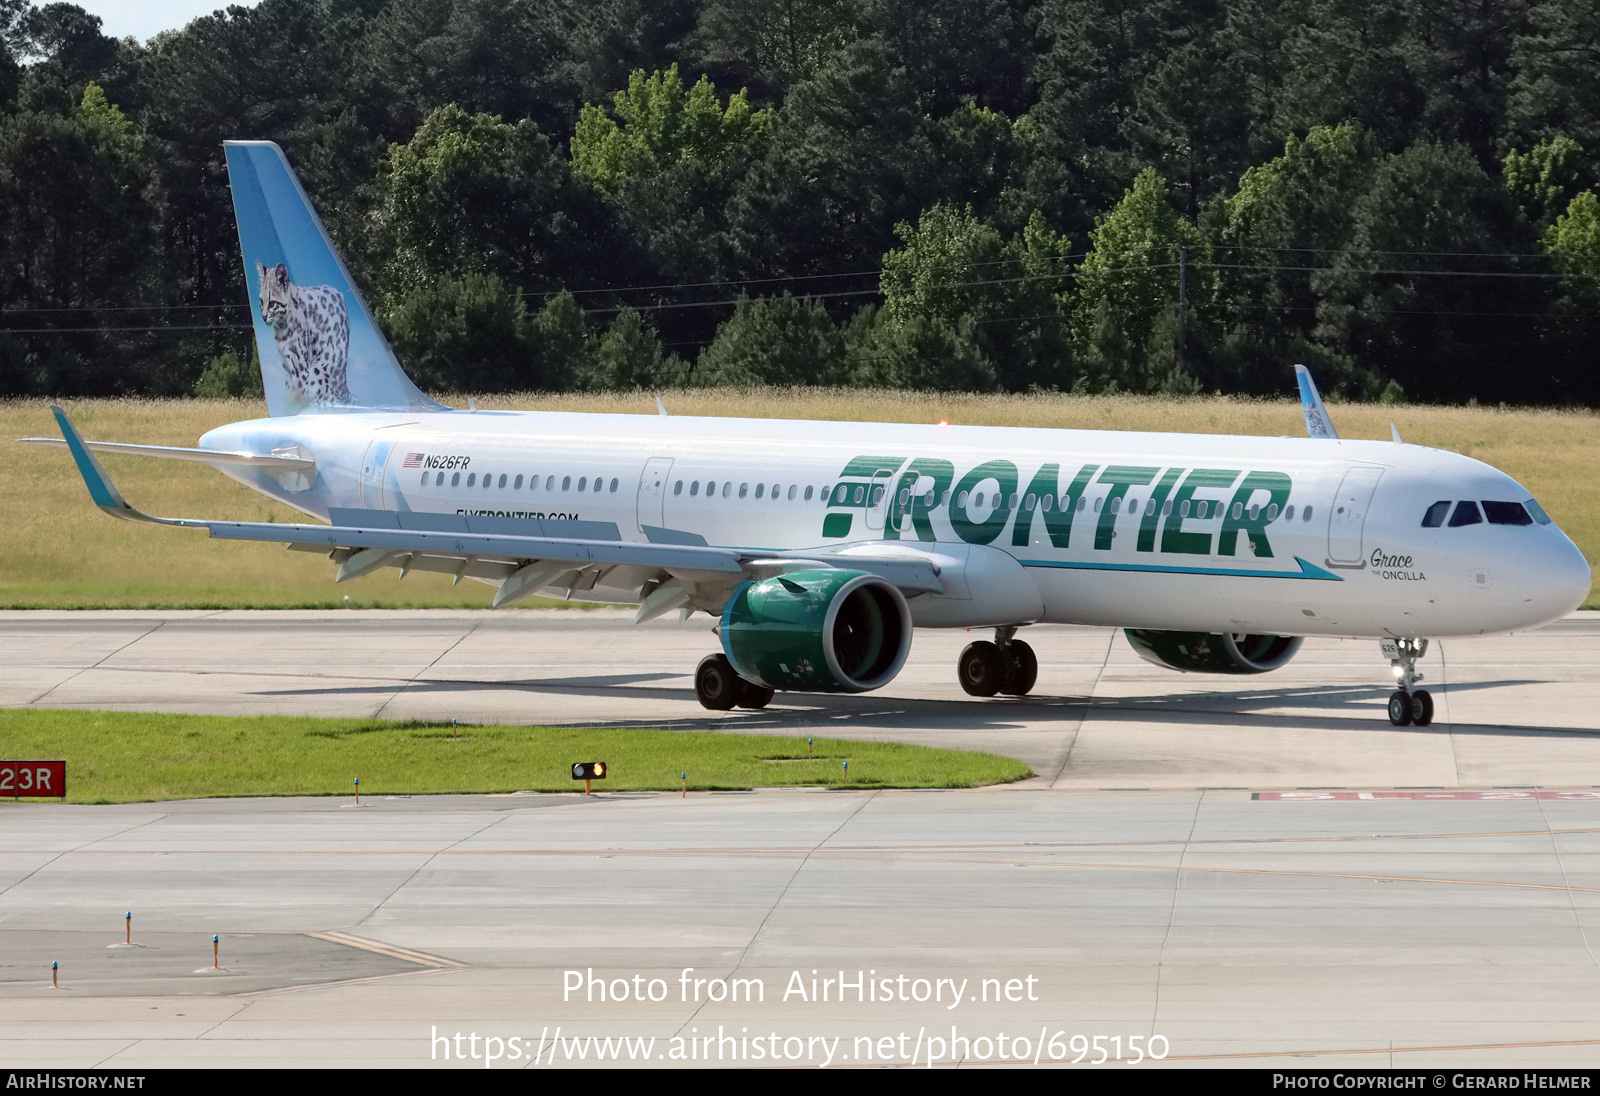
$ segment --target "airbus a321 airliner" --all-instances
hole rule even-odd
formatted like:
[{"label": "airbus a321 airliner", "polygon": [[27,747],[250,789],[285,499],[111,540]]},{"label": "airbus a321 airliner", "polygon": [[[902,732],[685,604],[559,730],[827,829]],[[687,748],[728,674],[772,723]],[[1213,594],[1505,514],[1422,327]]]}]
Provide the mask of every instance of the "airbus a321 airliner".
[{"label": "airbus a321 airliner", "polygon": [[[1387,709],[1394,725],[1430,723],[1434,705],[1415,668],[1430,638],[1530,629],[1568,614],[1589,594],[1591,574],[1583,555],[1518,483],[1488,465],[1451,453],[1402,443],[1338,439],[1306,371],[1298,374],[1310,437],[1277,438],[979,427],[452,410],[424,396],[405,376],[277,145],[232,141],[226,155],[270,417],[212,429],[194,449],[83,441],[59,407],[54,414],[96,506],[121,519],[209,530],[211,537],[278,542],[331,557],[343,582],[388,567],[478,579],[496,587],[496,608],[537,593],[639,605],[637,620],[702,611],[719,618],[720,651],[706,656],[695,673],[696,696],[707,709],[762,708],[777,691],[861,692],[887,685],[905,665],[914,627],[993,628],[994,639],[969,644],[955,670],[970,695],[1027,694],[1034,687],[1038,661],[1016,632],[1026,624],[1060,622],[1120,627],[1145,660],[1180,671],[1251,675],[1284,666],[1308,635],[1377,638],[1398,682]],[[319,521],[287,524],[156,518],[127,505],[92,454],[97,450],[201,461]]]}]

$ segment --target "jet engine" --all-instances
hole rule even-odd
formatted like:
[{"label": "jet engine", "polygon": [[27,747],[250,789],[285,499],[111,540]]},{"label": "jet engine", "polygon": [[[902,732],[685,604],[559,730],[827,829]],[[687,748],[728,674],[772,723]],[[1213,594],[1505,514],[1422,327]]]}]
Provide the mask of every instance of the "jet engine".
[{"label": "jet engine", "polygon": [[1125,634],[1136,652],[1148,662],[1186,672],[1229,674],[1254,674],[1279,669],[1296,654],[1302,643],[1302,637],[1224,633],[1208,633],[1139,629],[1126,629]]},{"label": "jet engine", "polygon": [[828,692],[861,692],[884,686],[902,669],[909,651],[913,623],[904,597],[896,587],[877,575],[851,570],[820,569],[793,572],[747,584],[732,597],[724,610],[720,631],[723,650],[740,677],[771,689]]}]

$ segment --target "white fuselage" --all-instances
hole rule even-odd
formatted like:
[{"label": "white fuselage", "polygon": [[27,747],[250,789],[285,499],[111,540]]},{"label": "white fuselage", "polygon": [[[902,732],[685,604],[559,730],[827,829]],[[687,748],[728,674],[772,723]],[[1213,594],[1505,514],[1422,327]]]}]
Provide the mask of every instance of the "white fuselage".
[{"label": "white fuselage", "polygon": [[[1582,554],[1554,523],[1423,526],[1428,507],[1445,500],[1526,504],[1530,493],[1493,467],[1449,452],[1388,442],[981,427],[524,412],[308,414],[234,424],[207,433],[202,446],[264,453],[284,449],[315,458],[318,472],[309,482],[234,466],[225,472],[308,513],[325,518],[331,507],[556,518],[613,523],[624,540],[646,540],[652,529],[703,538],[712,545],[780,551],[890,542],[917,551],[982,544],[1017,559],[1044,608],[1039,620],[1139,628],[1311,635],[1448,636],[1531,628],[1563,615],[1587,597],[1591,575]],[[625,574],[579,594],[586,600],[638,601],[637,577]],[[910,602],[917,623],[945,623],[937,613],[919,614],[915,597]]]}]

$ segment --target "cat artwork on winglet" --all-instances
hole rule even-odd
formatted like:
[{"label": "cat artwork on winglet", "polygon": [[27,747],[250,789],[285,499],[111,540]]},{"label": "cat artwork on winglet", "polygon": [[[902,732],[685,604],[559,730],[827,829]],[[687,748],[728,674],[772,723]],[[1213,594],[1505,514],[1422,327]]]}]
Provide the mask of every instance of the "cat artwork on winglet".
[{"label": "cat artwork on winglet", "polygon": [[256,268],[260,285],[260,317],[273,331],[291,398],[303,407],[347,406],[353,403],[348,385],[350,326],[343,294],[332,285],[296,286],[291,282],[286,265],[281,262],[269,268],[257,261]]}]

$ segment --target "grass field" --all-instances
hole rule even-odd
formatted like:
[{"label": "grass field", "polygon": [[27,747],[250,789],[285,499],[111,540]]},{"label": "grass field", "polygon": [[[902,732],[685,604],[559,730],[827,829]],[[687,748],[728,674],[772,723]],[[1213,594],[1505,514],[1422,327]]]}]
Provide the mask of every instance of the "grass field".
[{"label": "grass field", "polygon": [[804,738],[657,731],[560,729],[512,726],[460,726],[345,719],[206,716],[0,708],[0,744],[9,759],[66,759],[70,803],[102,803],[261,795],[352,795],[356,777],[363,795],[575,791],[570,766],[579,761],[606,761],[609,771],[597,791],[676,790],[685,771],[692,791],[790,786],[956,788],[1011,782],[1032,775],[1025,764],[993,755],[895,744],[816,739],[812,761]]},{"label": "grass field", "polygon": [[[204,534],[119,523],[93,509],[65,450],[12,445],[7,439],[57,433],[44,402],[0,400],[0,445],[8,449],[7,474],[0,478],[0,513],[7,527],[0,549],[0,608],[467,607],[488,605],[492,591],[470,581],[452,589],[448,577],[417,573],[402,581],[390,570],[336,587],[331,564],[321,557],[265,545],[209,540]],[[673,414],[972,424],[1296,436],[1305,431],[1297,402],[1217,398],[1171,399],[1061,395],[981,396],[841,390],[676,390],[665,397]],[[1494,465],[1525,484],[1596,565],[1600,562],[1600,494],[1594,485],[1600,461],[1600,415],[1591,412],[1447,407],[1340,405],[1330,409],[1337,427],[1348,438],[1387,438],[1394,420],[1406,441],[1460,452]],[[131,503],[159,514],[259,521],[299,521],[297,513],[246,491],[206,466],[105,454],[101,459]],[[263,415],[261,404],[243,401],[69,400],[68,411],[88,438],[190,446],[215,425]],[[490,396],[478,400],[479,407],[655,414],[651,396],[639,394]],[[1585,607],[1600,608],[1593,593]]]}]

